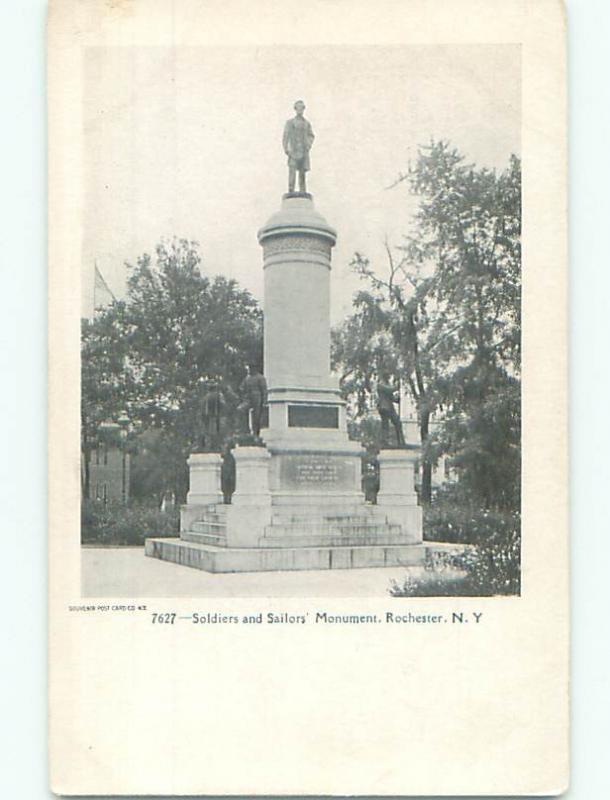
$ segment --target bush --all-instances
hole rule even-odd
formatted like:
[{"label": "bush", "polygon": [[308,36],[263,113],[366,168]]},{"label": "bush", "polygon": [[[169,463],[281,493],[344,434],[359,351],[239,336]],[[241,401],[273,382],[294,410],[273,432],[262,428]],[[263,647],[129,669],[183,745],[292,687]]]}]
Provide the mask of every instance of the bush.
[{"label": "bush", "polygon": [[168,537],[177,536],[179,531],[179,513],[178,508],[168,512],[141,505],[127,506],[117,503],[105,503],[98,501],[83,501],[81,508],[81,543],[86,544],[93,544],[105,546],[142,546],[146,537]]},{"label": "bush", "polygon": [[520,594],[520,516],[518,512],[506,512],[490,511],[441,504],[424,509],[424,540],[477,545],[461,553],[445,553],[437,554],[429,560],[423,576],[407,575],[402,583],[393,580],[389,591],[392,596],[487,596]]},{"label": "bush", "polygon": [[499,542],[508,542],[514,534],[520,532],[520,514],[515,511],[502,511],[482,510],[468,507],[454,506],[446,504],[434,504],[424,508],[424,538],[429,541],[437,541],[468,544],[486,545],[493,541]]},{"label": "bush", "polygon": [[448,596],[452,597],[459,596],[471,596],[466,587],[465,578],[456,576],[448,578],[436,576],[424,579],[418,579],[411,576],[407,575],[402,584],[392,579],[389,591],[393,597],[429,597]]}]

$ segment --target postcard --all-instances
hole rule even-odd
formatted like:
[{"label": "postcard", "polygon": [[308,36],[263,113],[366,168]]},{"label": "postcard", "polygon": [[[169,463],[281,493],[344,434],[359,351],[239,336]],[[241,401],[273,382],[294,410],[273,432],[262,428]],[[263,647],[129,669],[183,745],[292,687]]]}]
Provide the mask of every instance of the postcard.
[{"label": "postcard", "polygon": [[566,116],[565,21],[561,4],[550,0],[442,0],[196,2],[188,0],[51,0],[48,31],[49,179],[50,746],[51,788],[60,795],[521,795],[562,793],[569,781],[566,256]]}]

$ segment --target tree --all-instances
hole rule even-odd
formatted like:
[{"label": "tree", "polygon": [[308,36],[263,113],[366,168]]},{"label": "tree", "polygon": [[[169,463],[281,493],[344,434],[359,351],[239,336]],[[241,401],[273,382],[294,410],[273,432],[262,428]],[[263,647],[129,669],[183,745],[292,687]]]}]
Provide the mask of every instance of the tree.
[{"label": "tree", "polygon": [[117,419],[133,395],[133,387],[129,372],[126,368],[127,342],[124,335],[125,319],[125,304],[116,301],[111,308],[98,311],[93,320],[83,319],[81,327],[81,422],[82,492],[84,499],[90,499],[90,465],[92,452],[109,437],[104,432],[104,422]]},{"label": "tree", "polygon": [[[353,301],[354,313],[339,327],[332,330],[331,349],[333,368],[341,371],[341,386],[344,396],[353,402],[353,415],[357,418],[362,418],[374,410],[372,404],[376,377],[383,369],[385,365],[391,364],[395,373],[397,362],[397,356],[395,342],[391,334],[391,312],[388,308],[382,292],[361,291],[356,294]],[[356,267],[356,258],[363,266],[367,263],[357,254],[352,266]],[[376,285],[377,279],[371,274],[371,284]]]},{"label": "tree", "polygon": [[[356,312],[335,337],[335,357],[345,373],[347,391],[367,393],[378,364],[369,351],[375,334],[389,336],[388,358],[395,374],[408,388],[416,404],[423,450],[422,500],[430,502],[432,465],[441,452],[449,454],[472,498],[487,505],[518,504],[520,469],[520,218],[520,161],[513,156],[503,174],[465,164],[462,154],[442,140],[420,149],[415,163],[399,178],[420,200],[411,231],[397,249],[386,245],[387,263],[384,271],[374,267],[364,255],[356,254],[351,265],[371,287],[355,297]],[[442,409],[443,423],[438,436],[430,437],[430,416]],[[366,380],[360,365],[366,364]]]},{"label": "tree", "polygon": [[408,270],[405,255],[397,259],[387,245],[387,272],[383,278],[376,273],[365,256],[356,253],[351,263],[352,268],[369,283],[370,290],[357,293],[354,299],[355,312],[334,335],[333,355],[335,367],[342,369],[342,386],[346,395],[358,398],[355,409],[356,417],[370,412],[375,381],[385,370],[407,386],[417,406],[420,437],[423,446],[421,493],[423,502],[429,502],[431,494],[431,475],[434,462],[437,457],[429,437],[431,415],[439,403],[434,393],[436,372],[433,350],[438,342],[430,325],[427,306],[432,285],[432,281]]},{"label": "tree", "polygon": [[420,198],[415,234],[406,242],[404,254],[419,270],[433,264],[432,280],[429,295],[434,304],[431,338],[434,344],[434,359],[436,368],[435,395],[445,410],[438,447],[453,456],[453,465],[459,472],[462,485],[473,499],[487,507],[517,507],[520,501],[521,234],[521,169],[519,159],[511,155],[507,169],[501,173],[464,164],[461,154],[444,141],[423,149],[408,176],[409,186]]},{"label": "tree", "polygon": [[[84,364],[101,351],[112,351],[112,362],[117,378],[116,391],[130,418],[142,431],[155,430],[161,433],[154,446],[162,461],[165,486],[156,486],[156,491],[173,491],[178,498],[184,497],[187,484],[186,461],[194,442],[198,427],[199,399],[202,381],[219,380],[230,393],[237,393],[248,362],[262,360],[262,314],[254,298],[234,281],[221,276],[209,277],[200,273],[201,259],[197,243],[174,239],[156,247],[154,260],[149,254],[142,255],[134,266],[130,265],[126,299],[114,303],[99,313],[91,324],[97,343],[96,348],[83,348],[83,370],[99,371],[100,363]],[[94,406],[100,402],[94,380],[83,387],[84,403]]]}]

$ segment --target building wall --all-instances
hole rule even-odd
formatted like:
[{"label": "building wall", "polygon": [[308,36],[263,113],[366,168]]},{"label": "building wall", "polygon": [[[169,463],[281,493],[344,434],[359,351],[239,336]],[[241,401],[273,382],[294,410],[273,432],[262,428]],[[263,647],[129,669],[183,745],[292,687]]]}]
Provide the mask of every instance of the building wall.
[{"label": "building wall", "polygon": [[[89,470],[90,474],[90,495],[91,499],[107,502],[121,502],[123,494],[123,455],[120,448],[102,444],[92,452]],[[129,500],[130,456],[125,454],[125,499]]]}]

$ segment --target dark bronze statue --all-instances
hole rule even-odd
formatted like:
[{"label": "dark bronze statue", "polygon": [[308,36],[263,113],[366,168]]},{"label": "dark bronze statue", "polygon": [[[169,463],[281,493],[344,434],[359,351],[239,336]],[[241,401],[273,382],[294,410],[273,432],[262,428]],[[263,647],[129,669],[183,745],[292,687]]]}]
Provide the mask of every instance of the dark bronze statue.
[{"label": "dark bronze statue", "polygon": [[395,432],[397,446],[404,446],[405,442],[401,423],[399,415],[396,410],[395,405],[399,403],[399,397],[390,383],[387,375],[382,375],[378,383],[377,390],[377,407],[381,420],[381,432],[382,446],[389,444],[389,424],[391,423]]},{"label": "dark bronze statue", "polygon": [[221,453],[222,458],[221,467],[221,489],[223,493],[224,503],[229,504],[236,487],[236,473],[235,460],[231,450],[234,445],[234,440],[228,440],[223,446]]},{"label": "dark bronze statue", "polygon": [[222,441],[226,402],[224,394],[216,382],[209,382],[200,402],[200,434],[198,443],[200,452],[220,452]]},{"label": "dark bronze statue", "polygon": [[295,191],[296,174],[298,171],[299,181],[299,191],[306,194],[306,172],[310,170],[310,160],[309,153],[315,137],[310,122],[304,118],[305,104],[300,100],[295,103],[294,108],[296,113],[294,117],[288,120],[285,125],[283,137],[283,148],[288,158],[289,175],[288,186],[289,194]]},{"label": "dark bronze statue", "polygon": [[267,402],[267,385],[264,376],[260,373],[255,365],[249,365],[247,368],[247,375],[241,385],[241,389],[242,401],[237,409],[243,414],[244,424],[244,428],[256,438],[260,436],[261,425],[263,409]]}]

